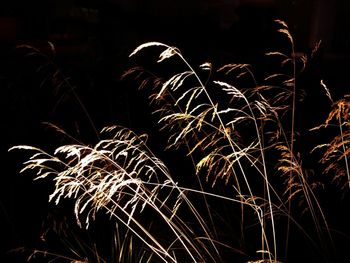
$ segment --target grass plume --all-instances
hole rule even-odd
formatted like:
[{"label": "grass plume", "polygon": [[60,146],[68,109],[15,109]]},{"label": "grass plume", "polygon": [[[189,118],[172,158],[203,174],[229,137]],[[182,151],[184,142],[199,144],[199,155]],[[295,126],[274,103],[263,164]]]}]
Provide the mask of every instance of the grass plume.
[{"label": "grass plume", "polygon": [[[148,135],[138,135],[126,127],[112,126],[104,128],[99,135],[100,141],[93,146],[78,143],[63,145],[51,154],[32,146],[16,146],[11,149],[32,151],[32,155],[25,163],[21,172],[34,171],[37,179],[51,179],[55,186],[48,200],[58,205],[68,198],[73,201],[73,212],[78,226],[88,228],[101,214],[107,214],[109,219],[125,229],[124,234],[131,241],[126,245],[117,233],[115,238],[119,253],[132,261],[125,246],[131,246],[134,237],[143,244],[141,258],[147,262],[225,262],[224,253],[230,252],[246,262],[287,262],[292,236],[296,235],[293,230],[297,229],[318,253],[322,254],[332,239],[326,216],[315,191],[317,185],[310,179],[311,175],[303,165],[303,157],[295,146],[299,136],[296,128],[297,106],[304,93],[296,85],[297,76],[307,65],[306,55],[296,56],[293,38],[285,22],[277,20],[278,32],[287,37],[291,52],[270,51],[266,55],[279,60],[280,72],[269,73],[261,80],[255,78],[253,66],[245,63],[231,63],[215,69],[209,61],[193,67],[178,48],[159,42],[144,43],[131,52],[130,59],[144,54],[150,49],[160,50],[154,59],[155,65],[161,67],[162,63],[180,62],[179,70],[171,72],[171,76],[163,77],[140,66],[127,70],[122,78],[135,77],[147,94],[161,131],[168,135],[165,149],[184,150],[193,167],[180,176],[170,169],[147,145]],[[349,163],[350,143],[349,116],[350,108],[349,95],[334,103],[328,88],[321,82],[334,106],[324,124],[317,128],[332,126],[336,122],[340,132],[331,142],[315,147],[326,149],[320,162],[327,165],[325,172],[329,173],[335,171],[334,180],[343,179],[345,187],[350,185]],[[300,213],[313,223],[312,231],[297,221],[301,218]],[[195,185],[181,185],[179,181],[190,181],[182,175],[197,180]],[[231,213],[216,214],[217,204],[221,205]],[[226,241],[227,230],[226,226],[230,226],[235,234]],[[241,87],[239,80],[249,80],[249,85]],[[225,225],[217,222],[230,222]]]}]

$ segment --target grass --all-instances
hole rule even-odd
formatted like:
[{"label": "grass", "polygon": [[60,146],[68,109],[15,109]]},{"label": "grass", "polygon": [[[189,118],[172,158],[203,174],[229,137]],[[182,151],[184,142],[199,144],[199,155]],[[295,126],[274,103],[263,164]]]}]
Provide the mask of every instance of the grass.
[{"label": "grass", "polygon": [[[317,177],[311,175],[303,165],[303,153],[297,151],[295,145],[299,137],[295,124],[297,117],[297,106],[303,95],[296,82],[298,75],[307,65],[307,56],[296,56],[294,41],[284,21],[277,20],[278,30],[290,45],[289,54],[273,51],[266,54],[279,62],[280,72],[270,73],[262,80],[256,80],[252,66],[247,64],[229,64],[216,69],[208,61],[194,68],[178,48],[158,42],[150,42],[140,45],[129,56],[133,58],[141,56],[151,49],[159,51],[159,55],[153,58],[157,66],[175,64],[180,68],[164,78],[139,66],[126,71],[122,78],[136,78],[149,97],[150,103],[158,122],[161,132],[167,136],[166,150],[173,149],[185,154],[183,161],[174,165],[185,167],[171,170],[147,145],[148,136],[136,134],[128,128],[117,126],[104,127],[99,136],[100,140],[94,146],[77,143],[60,146],[51,154],[41,149],[30,146],[16,146],[12,149],[31,151],[32,155],[25,163],[21,172],[30,171],[35,173],[35,179],[51,179],[55,187],[48,199],[57,205],[65,204],[64,199],[72,200],[72,211],[79,227],[88,229],[106,215],[112,223],[114,237],[112,259],[106,260],[98,256],[99,252],[93,249],[95,258],[87,259],[83,257],[71,262],[136,262],[226,262],[233,259],[240,262],[289,262],[290,254],[298,251],[293,240],[300,240],[301,244],[307,244],[321,260],[333,262],[332,231],[318,195],[320,189]],[[349,164],[350,142],[349,117],[349,95],[338,101],[334,102],[327,87],[321,82],[333,107],[325,123],[312,131],[337,126],[338,133],[330,142],[316,146],[314,150],[322,150],[321,165],[325,165],[324,172],[332,174],[335,183],[341,181],[343,190],[350,186]],[[186,165],[189,159],[191,166]]]}]

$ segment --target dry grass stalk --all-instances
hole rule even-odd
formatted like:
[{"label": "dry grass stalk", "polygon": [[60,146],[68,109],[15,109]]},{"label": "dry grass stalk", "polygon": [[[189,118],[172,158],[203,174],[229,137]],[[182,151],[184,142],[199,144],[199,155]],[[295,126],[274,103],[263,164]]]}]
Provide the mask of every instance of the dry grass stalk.
[{"label": "dry grass stalk", "polygon": [[[185,65],[183,70],[163,79],[139,67],[127,71],[122,77],[133,76],[141,80],[140,88],[152,87],[149,97],[159,119],[160,128],[169,132],[167,148],[177,149],[183,146],[192,160],[196,176],[203,177],[214,188],[221,180],[230,190],[230,197],[205,191],[181,186],[174,180],[164,163],[154,155],[146,145],[147,135],[138,136],[126,128],[114,126],[105,128],[102,132],[113,135],[92,147],[80,144],[62,146],[52,155],[34,147],[20,146],[14,148],[34,151],[33,155],[25,164],[23,171],[36,169],[37,179],[52,177],[56,188],[49,198],[57,204],[65,198],[73,199],[75,203],[74,211],[78,224],[88,227],[91,220],[96,218],[98,211],[103,211],[129,228],[129,233],[135,235],[148,246],[154,256],[165,262],[184,262],[183,258],[192,262],[219,262],[221,257],[215,232],[207,223],[188,196],[189,193],[239,205],[240,223],[242,234],[250,223],[259,234],[260,244],[255,250],[259,255],[258,260],[249,262],[279,262],[281,258],[279,244],[285,244],[287,257],[290,224],[294,223],[299,228],[303,228],[292,218],[292,202],[301,200],[306,205],[304,211],[309,211],[321,240],[324,227],[328,231],[327,222],[300,159],[295,151],[294,144],[297,138],[294,124],[297,100],[302,93],[296,89],[297,59],[294,49],[294,41],[284,21],[276,20],[281,27],[278,31],[286,36],[291,46],[291,54],[273,51],[266,54],[280,58],[281,67],[291,68],[291,72],[269,74],[261,83],[255,79],[252,67],[247,64],[229,64],[215,70],[210,62],[203,63],[195,70],[177,48],[158,42],[148,42],[137,47],[129,56],[136,56],[150,48],[156,48],[161,50],[155,61],[160,63],[176,57]],[[349,175],[348,159],[350,138],[349,125],[349,101],[344,99],[336,103],[324,126],[328,126],[334,119],[338,120],[341,134],[332,141],[321,162],[332,162],[327,171],[337,169],[340,161],[345,160],[348,179]],[[150,210],[163,226],[168,234],[166,241],[160,239],[154,230],[140,220],[140,215]],[[217,73],[228,75],[235,74],[237,78],[249,77],[253,86],[247,89],[215,78]],[[277,231],[277,225],[282,215],[287,222],[286,236]],[[182,219],[178,211],[185,209],[189,216]],[[188,218],[195,221],[197,231],[187,222]],[[306,64],[306,57],[301,55],[302,69]],[[253,220],[244,216],[253,212]],[[339,171],[339,177],[345,177]]]}]

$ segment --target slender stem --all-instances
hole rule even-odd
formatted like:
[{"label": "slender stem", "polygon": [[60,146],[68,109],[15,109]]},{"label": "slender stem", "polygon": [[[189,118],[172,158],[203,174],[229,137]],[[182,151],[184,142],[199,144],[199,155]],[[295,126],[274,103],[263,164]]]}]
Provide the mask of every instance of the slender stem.
[{"label": "slender stem", "polygon": [[[290,159],[291,166],[293,165],[294,151],[295,129],[295,122],[296,100],[296,64],[295,51],[294,46],[293,39],[291,39],[292,54],[293,76],[293,85],[292,98],[292,102],[291,131],[290,153],[291,156]],[[290,217],[288,217],[287,223],[286,236],[285,255],[285,259],[289,258],[288,257],[289,238],[290,236]],[[288,184],[292,182],[293,172],[292,166],[289,175],[289,180]],[[291,212],[291,198],[288,198],[288,210],[290,214]],[[291,196],[292,191],[291,187],[287,186],[289,187],[289,196]]]},{"label": "slender stem", "polygon": [[348,158],[346,154],[347,149],[344,141],[343,131],[343,127],[342,121],[340,116],[339,121],[339,125],[340,133],[342,144],[343,151],[345,163],[346,173],[347,171],[348,184],[349,189],[350,187],[350,174]]}]

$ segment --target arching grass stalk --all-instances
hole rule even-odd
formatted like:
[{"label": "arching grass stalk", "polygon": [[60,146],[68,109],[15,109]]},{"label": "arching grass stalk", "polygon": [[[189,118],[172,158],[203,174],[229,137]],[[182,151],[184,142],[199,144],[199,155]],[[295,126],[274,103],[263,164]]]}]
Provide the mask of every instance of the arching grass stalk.
[{"label": "arching grass stalk", "polygon": [[[115,127],[109,127],[104,130],[108,132],[118,130],[112,139],[101,140],[94,148],[82,145],[68,145],[60,147],[56,150],[54,156],[34,147],[24,146],[18,146],[13,148],[35,151],[30,160],[26,162],[22,172],[33,169],[37,171],[36,179],[42,179],[53,176],[55,184],[55,190],[50,196],[50,200],[58,204],[65,198],[69,198],[75,201],[74,213],[79,224],[89,226],[90,219],[95,219],[97,211],[102,209],[112,217],[123,223],[127,227],[147,245],[161,259],[165,262],[178,262],[176,254],[186,253],[193,262],[205,261],[210,262],[215,262],[215,255],[202,252],[211,250],[199,248],[204,245],[195,242],[190,231],[191,227],[177,216],[177,212],[183,202],[188,204],[188,209],[197,219],[202,227],[206,228],[204,222],[195,208],[183,192],[172,179],[164,164],[144,147],[143,137],[138,137],[126,129],[119,129]],[[137,210],[140,213],[148,208],[152,209],[174,236],[174,241],[170,245],[162,244],[156,234],[152,234],[145,224],[137,219]],[[154,182],[154,186],[147,188],[146,182]],[[206,233],[205,239],[212,240],[204,228],[203,233]],[[165,191],[168,184],[173,191]],[[59,158],[63,154],[65,159]],[[82,217],[86,219],[81,223]],[[182,249],[178,250],[180,244]]]},{"label": "arching grass stalk", "polygon": [[325,148],[326,149],[323,154],[320,161],[322,164],[326,164],[324,172],[332,176],[334,182],[342,182],[346,176],[346,181],[342,187],[350,188],[350,164],[349,160],[350,150],[350,113],[350,94],[345,94],[343,98],[334,101],[330,92],[323,80],[320,83],[324,89],[328,98],[332,104],[333,109],[329,113],[327,118],[324,123],[310,130],[317,130],[321,128],[325,128],[335,126],[339,129],[339,135],[335,136],[329,143],[317,145],[313,150],[321,148]]},{"label": "arching grass stalk", "polygon": [[[192,94],[186,104],[186,109],[184,113],[176,114],[176,113],[167,115],[160,120],[163,121],[173,121],[181,118],[198,120],[200,123],[199,129],[204,124],[208,124],[206,125],[214,127],[210,122],[205,122],[204,118],[192,114],[199,109],[206,106],[206,104],[201,104],[196,106],[190,111],[188,110],[193,99],[203,92],[209,103],[209,109],[203,111],[203,115],[207,115],[211,111],[212,116],[217,118],[219,122],[219,127],[214,126],[228,141],[233,153],[243,152],[244,155],[245,150],[241,149],[231,138],[231,135],[227,132],[227,127],[222,120],[221,115],[229,111],[240,111],[235,109],[229,109],[221,111],[218,111],[218,105],[214,103],[204,84],[196,72],[177,49],[162,43],[156,42],[150,42],[141,45],[132,52],[130,56],[133,56],[145,48],[155,46],[159,46],[166,49],[160,54],[158,63],[175,55],[179,57],[190,70],[176,74],[164,83],[157,94],[156,98],[161,98],[168,88],[176,91],[184,82],[189,76],[194,76],[200,87],[184,91],[174,105],[178,105],[180,101],[184,99],[188,94]],[[250,105],[245,96],[238,90],[232,86],[220,81],[214,81],[214,83],[220,85],[228,94],[244,100],[250,112],[246,117],[249,119],[253,120],[258,139],[258,147],[260,150],[262,161],[263,170],[262,173],[267,191],[272,229],[274,253],[275,260],[277,260],[276,235],[275,230],[271,196],[266,167],[263,148],[257,123],[256,118]],[[243,176],[246,186],[254,204],[255,204],[254,196],[244,170],[240,161],[240,156],[238,155],[235,160],[239,167]],[[174,145],[176,145],[180,139],[193,130],[192,121],[187,125],[174,140]],[[265,234],[263,221],[264,216],[260,216],[260,212],[256,211],[258,216],[262,231],[262,236],[265,241],[268,251],[270,251],[268,241]],[[235,176],[237,184],[238,194],[242,196],[238,179],[235,171],[232,166],[232,172]],[[206,156],[198,163],[198,167],[202,166],[202,163],[207,161],[208,156]],[[255,161],[250,160],[250,158],[246,156],[253,166],[255,166]],[[267,253],[272,262],[271,253]],[[197,146],[189,152],[191,153]]]},{"label": "arching grass stalk", "polygon": [[[342,154],[344,157],[345,166],[349,190],[350,188],[350,169],[349,165],[347,149],[346,145],[347,143],[344,138],[345,138],[343,130],[343,126],[344,126],[343,122],[347,121],[342,119],[346,116],[343,117],[342,111],[345,112],[342,108],[343,105],[340,102],[338,108],[339,113],[335,115],[337,115],[338,124],[340,135],[341,142]],[[324,83],[322,79],[320,83],[325,90],[327,96],[333,105],[335,104],[330,92],[325,83]],[[326,122],[326,126],[330,120],[330,116]]]}]

